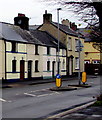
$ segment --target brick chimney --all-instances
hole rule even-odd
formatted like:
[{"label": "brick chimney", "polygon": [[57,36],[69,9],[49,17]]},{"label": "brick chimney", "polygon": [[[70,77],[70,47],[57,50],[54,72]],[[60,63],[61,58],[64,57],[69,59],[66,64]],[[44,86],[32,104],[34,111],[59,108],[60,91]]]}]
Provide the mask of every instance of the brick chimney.
[{"label": "brick chimney", "polygon": [[64,19],[60,22],[62,22],[62,24],[67,26],[70,27],[70,22],[67,18],[66,20]]},{"label": "brick chimney", "polygon": [[47,14],[47,10],[45,10],[45,14],[43,16],[43,23],[47,23],[47,24],[51,22],[52,22],[52,14],[48,13]]},{"label": "brick chimney", "polygon": [[77,30],[77,25],[75,25],[75,22],[71,23],[70,21],[70,28],[75,31]]},{"label": "brick chimney", "polygon": [[29,18],[24,15],[26,14],[18,13],[18,16],[14,18],[14,24],[21,27],[21,28],[25,30],[29,30]]}]

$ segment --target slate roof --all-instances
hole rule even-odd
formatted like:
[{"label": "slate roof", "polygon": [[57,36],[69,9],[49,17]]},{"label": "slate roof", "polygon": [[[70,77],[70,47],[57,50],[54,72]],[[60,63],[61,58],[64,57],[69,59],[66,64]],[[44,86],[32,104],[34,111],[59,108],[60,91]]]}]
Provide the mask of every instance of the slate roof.
[{"label": "slate roof", "polygon": [[93,42],[92,38],[91,40],[90,37],[90,32],[87,32],[91,30],[91,29],[84,28],[80,28],[78,29],[79,33],[81,33],[84,37],[84,41],[87,42]]},{"label": "slate roof", "polygon": [[[70,29],[67,25],[59,24],[59,29],[65,33],[70,35],[78,37],[78,35],[74,30]],[[54,22],[52,22],[50,23],[56,27],[58,27],[58,23]]]},{"label": "slate roof", "polygon": [[[20,27],[12,24],[0,22],[0,38],[2,38],[8,41],[24,42],[29,43],[41,45],[43,45],[55,47],[57,48],[58,44],[58,40],[51,35],[47,32],[46,31],[32,30],[32,29],[29,31],[21,29]],[[59,45],[60,43],[60,48],[64,48],[65,50],[65,47],[60,41]]]},{"label": "slate roof", "polygon": [[33,29],[31,30],[37,30],[37,28],[41,25],[29,25],[29,30]]},{"label": "slate roof", "polygon": [[[41,42],[42,42],[43,46],[44,45],[55,47],[57,48],[58,46],[58,40],[52,36],[52,35],[45,31],[34,30],[30,30],[31,34]],[[65,49],[66,48],[65,45],[60,42],[60,44],[59,42],[60,48],[64,48]]]},{"label": "slate roof", "polygon": [[29,31],[21,29],[20,27],[12,24],[0,22],[0,36],[6,40],[11,41],[22,42],[31,43],[38,44],[42,44],[40,41],[35,38],[33,38],[35,37],[31,35]]},{"label": "slate roof", "polygon": [[26,42],[26,40],[25,40],[18,34],[16,32],[13,28],[14,28],[14,26],[10,24],[0,22],[0,26],[1,30],[0,28],[0,34],[3,36],[1,37],[7,40],[14,41]]}]

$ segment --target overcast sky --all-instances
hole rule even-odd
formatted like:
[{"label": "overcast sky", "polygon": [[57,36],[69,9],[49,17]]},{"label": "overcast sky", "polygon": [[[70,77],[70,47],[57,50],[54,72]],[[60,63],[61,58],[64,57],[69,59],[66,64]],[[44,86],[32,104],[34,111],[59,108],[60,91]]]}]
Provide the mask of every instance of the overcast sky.
[{"label": "overcast sky", "polygon": [[[30,18],[30,22],[29,20],[30,25],[39,25],[43,23],[43,15],[45,12],[45,10],[47,10],[49,14],[50,13],[52,14],[52,18],[54,22],[57,22],[57,8],[61,6],[57,5],[49,5],[43,2],[40,2],[40,0],[0,0],[0,20],[1,22],[14,23],[13,19],[19,14],[17,13],[22,13],[26,15],[26,16]],[[67,11],[69,10],[63,9],[60,11],[60,15],[59,20],[61,23],[62,19],[68,19],[73,22],[77,22],[75,23],[78,24],[81,22],[78,22],[77,18],[74,13]]]}]

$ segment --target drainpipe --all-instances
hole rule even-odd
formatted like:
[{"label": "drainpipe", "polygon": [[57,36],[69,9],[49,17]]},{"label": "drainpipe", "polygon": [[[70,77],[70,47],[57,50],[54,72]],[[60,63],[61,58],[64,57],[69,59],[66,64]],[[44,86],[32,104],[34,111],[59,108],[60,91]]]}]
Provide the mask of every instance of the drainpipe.
[{"label": "drainpipe", "polygon": [[7,77],[6,72],[6,40],[4,38],[5,48],[5,82]]}]

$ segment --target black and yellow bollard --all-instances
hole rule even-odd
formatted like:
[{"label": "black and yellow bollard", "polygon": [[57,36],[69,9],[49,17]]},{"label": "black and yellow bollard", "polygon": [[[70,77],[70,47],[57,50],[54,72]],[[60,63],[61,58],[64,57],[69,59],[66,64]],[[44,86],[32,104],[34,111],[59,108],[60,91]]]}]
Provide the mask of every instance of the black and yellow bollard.
[{"label": "black and yellow bollard", "polygon": [[59,87],[57,88],[61,87],[62,84],[61,77],[58,73],[56,76],[56,87]]},{"label": "black and yellow bollard", "polygon": [[86,72],[83,72],[82,75],[82,83],[85,84],[87,80]]}]

